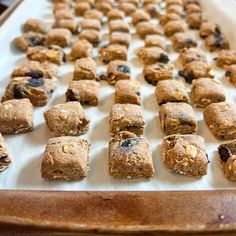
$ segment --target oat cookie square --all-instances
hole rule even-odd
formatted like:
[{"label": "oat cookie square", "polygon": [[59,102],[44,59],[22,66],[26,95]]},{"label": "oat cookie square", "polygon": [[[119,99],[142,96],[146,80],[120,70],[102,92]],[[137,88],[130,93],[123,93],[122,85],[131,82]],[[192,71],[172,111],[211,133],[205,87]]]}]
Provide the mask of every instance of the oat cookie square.
[{"label": "oat cookie square", "polygon": [[195,114],[192,107],[189,104],[180,102],[181,103],[176,103],[172,102],[174,103],[168,103],[161,105],[159,113],[160,122],[161,126],[161,130],[167,135],[176,134],[192,134],[196,133],[198,127],[196,117],[195,119]]},{"label": "oat cookie square", "polygon": [[152,35],[147,35],[145,38],[145,47],[159,47],[163,49],[164,51],[166,48],[166,40],[163,36],[154,34],[153,35],[151,34]]},{"label": "oat cookie square", "polygon": [[100,85],[98,82],[91,80],[80,80],[78,81],[71,81],[67,90],[66,95],[67,101],[77,101],[81,103],[83,105],[88,105],[97,106],[99,101],[99,95]]},{"label": "oat cookie square", "polygon": [[204,111],[204,119],[207,125],[212,133],[217,139],[222,140],[235,139],[236,137],[236,111],[234,106],[225,102],[222,102],[218,103],[213,103],[207,106]]},{"label": "oat cookie square", "polygon": [[131,78],[131,69],[129,63],[121,60],[116,60],[112,61],[108,64],[107,71],[106,81],[110,84],[113,85],[118,81],[123,80],[130,80]]},{"label": "oat cookie square", "polygon": [[75,34],[77,32],[78,28],[78,24],[73,20],[65,20],[67,19],[63,20],[64,19],[55,21],[52,27],[54,29],[59,28],[63,29],[67,29],[73,34]]},{"label": "oat cookie square", "polygon": [[110,35],[109,43],[112,44],[117,44],[127,46],[125,47],[129,48],[131,40],[131,37],[129,33],[121,32],[112,32]]},{"label": "oat cookie square", "polygon": [[110,133],[115,134],[121,131],[128,131],[136,134],[137,135],[141,135],[144,133],[144,129],[145,123],[143,116],[143,112],[140,106],[139,105],[131,104],[115,104],[113,106],[109,117]]},{"label": "oat cookie square", "polygon": [[165,24],[164,29],[164,33],[167,37],[171,37],[172,36],[176,33],[183,32],[185,32],[187,28],[185,23],[184,22],[180,20],[175,20],[177,21],[169,21],[169,22]]},{"label": "oat cookie square", "polygon": [[108,21],[117,20],[123,20],[125,16],[124,12],[118,9],[111,9],[107,14]]},{"label": "oat cookie square", "polygon": [[150,84],[155,85],[159,82],[163,80],[172,80],[173,78],[173,65],[170,64],[156,63],[155,64],[149,65],[144,66],[143,73],[144,79]]},{"label": "oat cookie square", "polygon": [[63,137],[51,138],[48,143],[45,150],[44,155],[41,166],[41,174],[42,178],[53,180],[78,180],[87,176],[89,169],[89,156],[90,146],[89,141],[76,137],[65,136],[67,137]]},{"label": "oat cookie square", "polygon": [[128,56],[127,47],[123,45],[115,44],[110,44],[101,48],[99,52],[100,60],[104,63],[106,64],[112,61],[117,60],[127,61]]},{"label": "oat cookie square", "polygon": [[144,38],[148,35],[162,35],[163,33],[159,26],[153,23],[149,22],[141,22],[136,25],[136,30],[137,34],[141,37],[139,38],[146,39]]},{"label": "oat cookie square", "polygon": [[86,40],[78,40],[72,45],[71,50],[68,56],[67,57],[68,60],[72,61],[83,58],[90,57],[92,56],[92,53],[93,45]]},{"label": "oat cookie square", "polygon": [[223,87],[220,82],[219,80],[206,78],[201,78],[197,80],[193,80],[191,94],[195,105],[200,108],[204,108],[208,106],[209,104],[214,103],[223,102],[227,99],[226,98]]},{"label": "oat cookie square", "polygon": [[135,136],[135,134],[125,131],[118,133],[110,139],[109,146],[109,155],[108,160],[109,172],[112,177],[117,178],[129,178],[127,179],[135,178],[144,179],[148,178],[153,177],[154,171],[151,149],[150,149],[148,141],[144,138]]},{"label": "oat cookie square", "polygon": [[227,70],[225,74],[226,79],[234,86],[236,87],[236,65],[229,65],[231,66],[227,66]]},{"label": "oat cookie square", "polygon": [[224,35],[224,34],[220,33],[222,34],[216,34],[208,36],[205,40],[205,45],[206,49],[210,51],[211,52],[223,50],[229,50],[230,48],[229,42],[228,41]]},{"label": "oat cookie square", "polygon": [[46,28],[45,23],[41,20],[37,19],[33,19],[31,18],[27,20],[23,25],[23,32],[28,33],[26,32],[31,32],[42,33],[42,34],[46,33]]},{"label": "oat cookie square", "polygon": [[101,22],[99,20],[93,19],[83,19],[80,23],[80,28],[81,30],[90,29],[100,31],[101,29]]},{"label": "oat cookie square", "polygon": [[109,31],[110,33],[115,32],[120,32],[129,33],[129,27],[128,23],[127,23],[122,20],[113,20],[111,21],[110,21],[108,25],[109,29]]},{"label": "oat cookie square", "polygon": [[201,177],[207,174],[209,160],[206,151],[204,138],[200,136],[196,135],[171,135],[164,138],[162,145],[162,158],[165,165],[168,169],[177,173],[188,176],[197,177]]},{"label": "oat cookie square", "polygon": [[150,16],[146,11],[142,10],[136,10],[133,14],[132,12],[131,19],[132,17],[132,22],[134,26],[141,22],[148,21],[150,21],[151,17]]},{"label": "oat cookie square", "polygon": [[127,80],[121,80],[123,81],[118,81],[115,85],[115,103],[124,104],[128,103],[130,104],[134,104],[141,105],[141,100],[140,96],[141,94],[140,89],[140,85],[139,81],[133,80],[125,81]]},{"label": "oat cookie square", "polygon": [[234,140],[220,144],[218,148],[218,151],[220,159],[221,164],[221,168],[226,178],[231,181],[236,181],[236,139],[234,139]]},{"label": "oat cookie square", "polygon": [[99,31],[92,29],[85,29],[81,31],[79,35],[79,39],[82,40],[86,40],[92,44],[93,46],[97,46],[100,42],[102,38],[101,33]]},{"label": "oat cookie square", "polygon": [[19,100],[13,99],[12,100],[6,101],[0,104],[0,133],[5,134],[16,134],[28,132],[32,130],[33,128],[33,107],[29,99],[23,99]]},{"label": "oat cookie square", "polygon": [[47,45],[57,45],[61,47],[66,47],[70,45],[72,37],[72,32],[71,34],[70,30],[62,28],[54,28],[47,34],[47,38],[46,39]]},{"label": "oat cookie square", "polygon": [[181,102],[190,103],[189,95],[183,82],[179,80],[164,80],[157,83],[155,94],[157,99],[158,104],[161,105],[170,102]]},{"label": "oat cookie square", "polygon": [[183,67],[187,64],[194,61],[202,61],[207,63],[207,60],[204,52],[199,48],[198,48],[192,47],[194,48],[189,48],[185,49],[181,52],[179,56],[179,60],[181,64]]},{"label": "oat cookie square", "polygon": [[29,77],[15,77],[11,79],[8,85],[2,98],[2,101],[6,101],[12,99],[19,99],[28,98],[34,107],[35,106],[42,106],[46,105],[51,97],[51,95],[55,89],[56,87],[54,80],[43,78],[36,78],[28,76]]},{"label": "oat cookie square", "polygon": [[221,50],[218,54],[217,59],[216,57],[216,62],[217,66],[223,68],[227,68],[227,66],[234,65],[236,64],[236,51],[234,50]]},{"label": "oat cookie square", "polygon": [[73,80],[97,80],[97,76],[96,72],[97,68],[96,62],[91,58],[87,57],[88,58],[83,58],[76,60],[75,64]]},{"label": "oat cookie square", "polygon": [[87,132],[89,128],[90,119],[86,115],[84,110],[80,103],[81,102],[74,101],[73,102],[69,102],[62,104],[60,104],[56,105],[44,112],[44,117],[47,124],[50,132],[53,137],[68,136],[77,136],[83,134]]}]

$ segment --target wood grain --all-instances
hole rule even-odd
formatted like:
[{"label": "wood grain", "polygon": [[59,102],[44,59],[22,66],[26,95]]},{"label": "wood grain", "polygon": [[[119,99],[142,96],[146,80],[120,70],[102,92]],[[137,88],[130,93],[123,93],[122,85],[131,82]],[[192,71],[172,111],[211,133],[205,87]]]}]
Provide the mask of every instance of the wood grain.
[{"label": "wood grain", "polygon": [[1,16],[0,14],[0,27],[8,18],[16,9],[23,0],[17,0],[5,11],[4,12]]},{"label": "wood grain", "polygon": [[215,233],[219,234],[236,233],[236,191],[215,191],[161,192],[63,192],[41,191],[0,191],[0,226],[15,229],[18,227],[29,227],[28,230],[45,230],[61,232],[64,231],[70,232],[91,233],[117,233],[140,234],[153,233],[158,234],[164,232],[169,234],[180,233],[178,234],[193,233],[197,234],[205,232],[211,235]]}]

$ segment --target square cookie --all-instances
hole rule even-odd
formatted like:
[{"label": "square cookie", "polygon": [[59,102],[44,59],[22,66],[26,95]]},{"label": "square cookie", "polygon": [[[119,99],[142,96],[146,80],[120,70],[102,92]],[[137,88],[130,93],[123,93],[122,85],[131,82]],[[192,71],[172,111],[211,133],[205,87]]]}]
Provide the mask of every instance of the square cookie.
[{"label": "square cookie", "polygon": [[165,80],[158,82],[155,93],[157,100],[158,104],[161,105],[170,102],[181,102],[190,103],[190,99],[189,98],[188,93],[185,86],[183,82],[179,80]]},{"label": "square cookie", "polygon": [[115,104],[113,106],[109,117],[110,133],[115,134],[121,131],[128,131],[136,134],[137,135],[142,135],[144,132],[145,120],[144,122],[143,113],[141,107],[137,105],[133,104]]},{"label": "square cookie", "polygon": [[57,29],[53,29],[47,34],[47,38],[46,39],[47,45],[57,45],[62,47],[66,47],[70,45],[72,37],[72,32],[71,34],[70,30],[61,28],[55,28]]},{"label": "square cookie", "polygon": [[169,80],[173,79],[173,65],[169,64],[155,63],[157,64],[148,65],[144,66],[143,73],[144,79],[150,84],[155,85],[160,81],[165,80]]},{"label": "square cookie", "polygon": [[121,32],[113,32],[110,34],[109,43],[112,44],[117,44],[126,46],[128,49],[131,41],[131,37],[129,33]]},{"label": "square cookie", "polygon": [[141,105],[141,100],[140,96],[141,94],[140,89],[140,85],[139,81],[133,80],[126,81],[124,80],[122,81],[118,81],[115,85],[115,103],[124,104],[126,103],[133,104]]},{"label": "square cookie", "polygon": [[9,154],[7,145],[2,135],[0,133],[0,172],[4,171],[5,169],[9,167],[9,166],[12,162],[11,158]]},{"label": "square cookie", "polygon": [[235,107],[234,107],[230,104],[224,103],[226,102],[222,102],[220,103],[213,103],[207,106],[204,111],[204,119],[207,125],[212,133],[217,139],[222,140],[235,139],[236,137],[236,112]]},{"label": "square cookie", "polygon": [[234,65],[232,65],[228,66],[226,70],[227,70],[225,74],[226,79],[234,86],[236,87],[236,64]]},{"label": "square cookie", "polygon": [[73,180],[77,180],[86,177],[89,170],[89,153],[90,145],[87,140],[80,139],[77,137],[70,137],[68,136],[66,137],[51,138],[48,143],[45,150],[43,161],[42,159],[41,172],[42,178],[49,179]]},{"label": "square cookie", "polygon": [[109,172],[112,177],[119,178],[148,178],[153,177],[154,171],[151,149],[150,149],[148,141],[144,138],[135,136],[135,134],[125,131],[118,133],[110,139],[109,146],[109,155],[108,160]]},{"label": "square cookie", "polygon": [[183,175],[195,177],[199,177],[203,176],[207,174],[209,160],[206,151],[204,138],[200,136],[196,135],[171,135],[164,138],[162,145],[162,158],[165,165],[168,169],[175,172]]},{"label": "square cookie", "polygon": [[124,80],[130,80],[131,78],[131,69],[129,63],[126,62],[121,60],[115,60],[110,62],[107,68],[107,73],[106,80],[109,84],[114,85],[117,81]]},{"label": "square cookie", "polygon": [[193,80],[201,78],[214,78],[214,72],[212,68],[207,62],[201,61],[192,61],[185,65],[183,70],[179,71],[179,75],[183,77],[185,77],[184,78],[186,82],[191,84]]},{"label": "square cookie", "polygon": [[86,40],[78,40],[72,45],[71,50],[68,56],[67,55],[68,60],[72,61],[83,58],[90,57],[92,56],[92,53],[93,45]]},{"label": "square cookie", "polygon": [[2,103],[0,105],[0,133],[5,134],[15,134],[28,132],[32,130],[33,128],[33,107],[29,100],[30,99],[25,99],[17,100],[13,99]]},{"label": "square cookie", "polygon": [[127,47],[123,45],[115,44],[109,44],[109,45],[102,47],[99,52],[100,59],[102,62],[106,64],[112,61],[117,60],[127,61],[127,56],[128,58],[127,51]]},{"label": "square cookie", "polygon": [[101,41],[101,37],[102,37],[100,32],[96,30],[92,29],[85,29],[81,31],[79,35],[79,39],[82,40],[86,40],[92,44],[93,46],[97,46],[100,42]]},{"label": "square cookie", "polygon": [[65,63],[65,55],[63,51],[60,47],[52,46],[48,48],[44,47],[39,47],[40,46],[36,47],[30,48],[27,50],[27,58],[30,60],[42,62],[50,62],[59,65],[63,64],[64,61]]},{"label": "square cookie", "polygon": [[137,56],[141,64],[146,65],[151,65],[159,62],[160,63],[167,63],[169,60],[168,54],[161,48],[159,47],[142,47],[144,48],[140,48],[137,53]]},{"label": "square cookie", "polygon": [[53,137],[66,136],[77,136],[86,133],[88,130],[90,121],[85,112],[83,108],[79,102],[73,101],[75,102],[68,102],[63,104],[59,104],[54,106],[48,110],[44,112],[44,117],[45,119],[51,134]]},{"label": "square cookie", "polygon": [[73,80],[97,80],[96,69],[97,71],[97,66],[95,61],[91,58],[87,57],[88,58],[83,58],[76,60],[75,64]]},{"label": "square cookie", "polygon": [[220,82],[219,80],[206,78],[201,78],[197,80],[194,80],[192,84],[192,88],[191,92],[194,103],[196,107],[203,108],[207,107],[209,104],[214,103],[223,102],[227,99],[226,98],[223,87]]},{"label": "square cookie", "polygon": [[29,77],[16,77],[12,78],[6,88],[5,93],[2,98],[2,101],[6,101],[12,99],[17,99],[28,98],[33,105],[34,106],[42,106],[46,105],[51,97],[52,92],[55,90],[56,86],[55,82],[53,80],[44,78],[35,78],[31,77],[27,76]]},{"label": "square cookie", "polygon": [[78,24],[73,20],[62,20],[64,19],[56,21],[55,22],[52,27],[55,29],[67,29],[73,34],[77,33],[78,31],[77,32],[78,28]]},{"label": "square cookie", "polygon": [[236,181],[236,139],[234,139],[234,140],[220,144],[218,148],[218,151],[220,159],[221,164],[221,168],[224,174],[227,179],[232,181]]},{"label": "square cookie", "polygon": [[98,82],[89,80],[80,80],[78,81],[71,81],[67,90],[66,95],[67,101],[77,101],[81,103],[83,105],[88,105],[97,106],[99,101],[99,93],[100,85]]},{"label": "square cookie", "polygon": [[191,134],[196,133],[197,129],[197,120],[196,120],[194,112],[192,108],[189,104],[185,103],[168,103],[161,105],[159,113],[160,122],[162,131],[167,135],[176,134]]},{"label": "square cookie", "polygon": [[218,54],[217,58],[216,59],[216,63],[218,67],[220,67],[224,68],[231,65],[236,64],[236,51],[234,50],[221,50]]}]

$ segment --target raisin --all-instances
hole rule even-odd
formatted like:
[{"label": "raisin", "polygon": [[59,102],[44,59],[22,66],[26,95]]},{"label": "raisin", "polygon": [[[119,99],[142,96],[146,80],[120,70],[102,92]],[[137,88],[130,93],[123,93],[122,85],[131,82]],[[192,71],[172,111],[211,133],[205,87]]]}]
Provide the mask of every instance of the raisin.
[{"label": "raisin", "polygon": [[140,96],[142,94],[140,92],[136,92],[137,96]]},{"label": "raisin", "polygon": [[224,39],[222,35],[220,34],[215,34],[214,37],[215,43],[214,41],[214,46],[217,48],[221,48],[223,40]]},{"label": "raisin", "polygon": [[123,141],[122,140],[121,147],[126,148],[131,148],[138,144],[140,138],[130,138],[128,139],[127,139]]},{"label": "raisin", "polygon": [[31,71],[26,73],[25,76],[29,76],[33,78],[38,79],[43,77],[43,74],[39,73],[35,71],[31,70]]},{"label": "raisin", "polygon": [[67,101],[78,101],[75,96],[72,90],[70,88],[66,93]]},{"label": "raisin", "polygon": [[29,41],[30,46],[37,46],[42,44],[42,42],[39,38],[33,37],[29,37],[28,41]]},{"label": "raisin", "polygon": [[221,35],[221,30],[219,26],[217,25],[215,28],[215,35]]},{"label": "raisin", "polygon": [[13,94],[14,98],[19,99],[26,97],[25,96],[24,92],[20,86],[21,85],[14,85],[13,90]]},{"label": "raisin", "polygon": [[117,70],[119,71],[117,72],[126,73],[124,74],[129,73],[130,73],[130,67],[129,67],[125,65],[118,65]]},{"label": "raisin", "polygon": [[226,77],[230,77],[231,76],[231,72],[229,71],[228,70],[225,74]]},{"label": "raisin", "polygon": [[33,78],[31,79],[29,79],[27,83],[29,86],[34,87],[39,87],[43,85],[44,85],[44,80],[41,78],[37,79]]},{"label": "raisin", "polygon": [[227,162],[228,159],[232,154],[229,148],[224,146],[223,146],[218,149],[221,161],[226,162]]},{"label": "raisin", "polygon": [[159,60],[160,62],[165,63],[169,61],[168,55],[164,54],[165,53],[160,53]]}]

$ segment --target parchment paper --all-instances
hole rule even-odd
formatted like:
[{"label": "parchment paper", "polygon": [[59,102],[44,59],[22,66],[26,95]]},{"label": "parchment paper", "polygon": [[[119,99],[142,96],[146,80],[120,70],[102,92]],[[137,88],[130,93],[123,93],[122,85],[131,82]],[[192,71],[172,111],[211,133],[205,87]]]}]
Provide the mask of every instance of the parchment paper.
[{"label": "parchment paper", "polygon": [[[144,44],[135,34],[129,52],[129,58],[132,68],[132,79],[136,79],[140,81],[142,85],[141,91],[142,95],[142,107],[146,124],[145,131],[145,137],[149,140],[153,153],[153,158],[155,169],[155,176],[150,180],[117,180],[109,176],[107,163],[108,155],[108,142],[109,138],[108,127],[108,115],[114,101],[114,87],[107,85],[106,82],[101,82],[101,99],[99,107],[86,107],[85,110],[91,121],[89,132],[81,137],[86,138],[91,142],[90,171],[87,177],[80,181],[71,182],[59,181],[48,181],[41,178],[40,173],[40,168],[44,150],[50,136],[46,125],[43,118],[43,112],[53,105],[65,102],[65,98],[64,94],[71,79],[73,74],[73,63],[61,66],[60,71],[60,77],[57,83],[58,87],[54,93],[48,105],[40,108],[36,108],[34,112],[34,131],[25,134],[5,136],[14,163],[7,170],[0,174],[0,189],[23,189],[46,190],[136,190],[204,190],[216,189],[235,188],[236,184],[230,182],[226,180],[221,172],[219,158],[216,151],[218,142],[209,131],[203,119],[201,109],[195,109],[197,119],[199,126],[198,134],[204,136],[206,140],[207,151],[211,162],[209,166],[208,175],[200,179],[183,176],[169,172],[165,167],[161,159],[161,145],[164,135],[161,131],[158,114],[159,110],[154,94],[155,88],[144,81],[142,74],[142,67],[137,60],[136,55],[136,50]],[[37,1],[33,0],[25,0],[17,9],[0,29],[0,48],[1,52],[0,67],[0,94],[2,95],[9,80],[9,76],[14,67],[25,59],[24,54],[17,52],[10,46],[10,42],[17,36],[21,34],[20,27],[28,18],[35,18],[44,19],[50,25],[53,21],[51,4],[50,1],[44,0]],[[236,3],[232,0],[202,0],[205,14],[212,20],[223,26],[223,29],[229,38],[233,47],[236,48],[235,21]],[[216,78],[220,80],[223,84],[227,95],[227,101],[235,104],[235,89],[224,77],[224,71],[216,70]],[[178,54],[171,51],[170,46],[170,58],[175,64],[177,70],[179,65],[176,61]],[[96,59],[99,66],[98,73],[105,71],[105,67]],[[213,59],[217,54],[208,54],[209,63],[214,64]],[[103,29],[104,38],[107,38],[108,29]],[[201,39],[198,44],[204,49]],[[94,49],[94,58],[98,52]],[[126,21],[130,22],[129,17]]]}]

